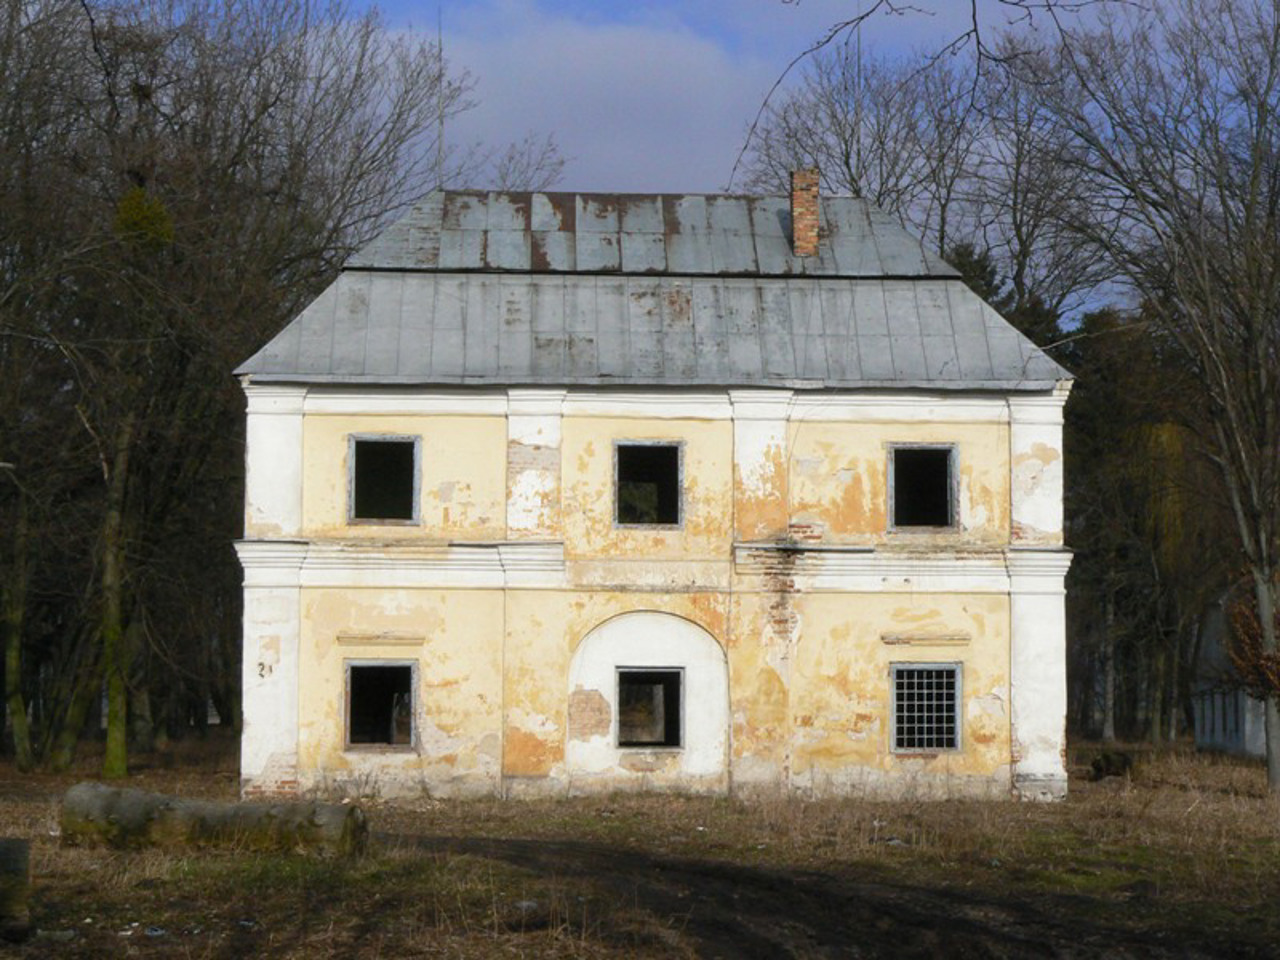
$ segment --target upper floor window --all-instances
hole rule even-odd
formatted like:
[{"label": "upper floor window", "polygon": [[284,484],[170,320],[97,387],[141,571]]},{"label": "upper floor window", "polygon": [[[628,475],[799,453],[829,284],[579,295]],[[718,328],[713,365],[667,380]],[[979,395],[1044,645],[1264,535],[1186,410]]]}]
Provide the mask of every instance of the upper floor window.
[{"label": "upper floor window", "polygon": [[681,470],[682,444],[674,442],[622,442],[615,445],[615,521],[620,526],[678,526],[682,521],[681,490]]},{"label": "upper floor window", "polygon": [[411,523],[418,520],[419,439],[414,437],[379,435],[356,436],[350,437],[350,518],[352,522]]},{"label": "upper floor window", "polygon": [[891,525],[894,529],[913,528],[942,528],[956,526],[955,463],[955,447],[950,445],[905,445],[891,447],[890,452]]}]

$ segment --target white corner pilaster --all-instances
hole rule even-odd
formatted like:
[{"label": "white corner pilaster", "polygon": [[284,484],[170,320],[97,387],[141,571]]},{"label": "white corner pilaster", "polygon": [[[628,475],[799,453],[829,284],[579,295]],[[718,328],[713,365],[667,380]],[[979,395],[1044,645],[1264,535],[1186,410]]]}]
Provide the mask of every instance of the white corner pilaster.
[{"label": "white corner pilaster", "polygon": [[729,390],[734,428],[734,492],[735,540],[753,541],[785,536],[788,530],[788,460],[787,427],[793,399],[792,390]]},{"label": "white corner pilaster", "polygon": [[298,786],[297,761],[299,723],[300,571],[308,549],[304,542],[242,541],[235,545],[244,571],[244,593],[242,681],[241,789],[246,794],[296,793]]},{"label": "white corner pilaster", "polygon": [[1010,418],[1011,539],[1015,545],[1044,546],[1060,546],[1063,542],[1063,497],[1064,485],[1062,439],[1063,408],[1070,390],[1070,383],[1064,383],[1051,393],[1010,397],[1008,401]]},{"label": "white corner pilaster", "polygon": [[507,491],[507,536],[513,540],[545,540],[558,538],[561,534],[561,417],[566,391],[543,389],[509,390],[508,398]]},{"label": "white corner pilaster", "polygon": [[1013,764],[1012,785],[1015,796],[1030,800],[1058,800],[1066,796],[1067,778],[1065,761],[1067,694],[1066,684],[1065,615],[1065,578],[1072,556],[1065,550],[1012,549],[1007,558],[1010,581],[1010,672]]},{"label": "white corner pilaster", "polygon": [[287,538],[300,536],[302,527],[303,449],[303,410],[307,389],[302,386],[274,384],[256,384],[246,377],[243,383],[247,399],[245,515],[244,526],[246,538]]}]

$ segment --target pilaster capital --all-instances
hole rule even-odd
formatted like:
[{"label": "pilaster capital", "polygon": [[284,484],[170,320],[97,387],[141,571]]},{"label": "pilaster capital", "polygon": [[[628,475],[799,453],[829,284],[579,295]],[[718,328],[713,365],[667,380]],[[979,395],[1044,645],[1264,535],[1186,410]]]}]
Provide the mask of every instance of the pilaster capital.
[{"label": "pilaster capital", "polygon": [[728,391],[734,420],[784,420],[788,417],[794,395],[794,391],[773,389],[745,389]]},{"label": "pilaster capital", "polygon": [[301,416],[304,410],[304,403],[309,388],[303,385],[268,383],[254,383],[250,376],[241,377],[241,383],[247,399],[247,411],[249,415],[271,414]]}]

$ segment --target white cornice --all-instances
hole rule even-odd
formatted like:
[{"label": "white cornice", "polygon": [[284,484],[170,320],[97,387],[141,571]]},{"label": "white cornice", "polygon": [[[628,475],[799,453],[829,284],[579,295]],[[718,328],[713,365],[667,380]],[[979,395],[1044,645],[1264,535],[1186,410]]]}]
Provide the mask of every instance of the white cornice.
[{"label": "white cornice", "polygon": [[881,593],[939,592],[946,593],[1007,593],[1010,587],[1003,552],[972,556],[922,555],[882,551],[845,551],[789,549],[783,553],[753,545],[738,545],[734,549],[735,572],[741,576],[767,578],[781,574],[793,579],[797,589]]},{"label": "white cornice", "polygon": [[1065,578],[1072,560],[1072,552],[1064,549],[1025,549],[1013,548],[1007,552],[1007,561],[1012,593],[1021,594],[1065,594]]},{"label": "white cornice", "polygon": [[537,588],[565,586],[563,543],[527,542],[457,543],[425,545],[369,545],[327,542],[306,543],[265,541],[242,541],[236,544],[248,586],[286,586],[352,588],[479,588],[498,589],[510,586]]},{"label": "white cornice", "polygon": [[[672,564],[660,582],[629,582],[632,564],[576,560],[572,580],[567,573],[562,542],[501,542],[400,545],[286,541],[241,541],[236,545],[248,587],[411,588],[506,588],[602,589],[607,581],[611,586],[655,589],[665,583],[673,589],[726,589],[724,575],[710,575],[714,563]],[[974,593],[1059,594],[1072,556],[1068,551],[1019,549],[967,555],[927,554],[812,545],[740,544],[733,547],[733,573],[739,580],[736,589],[768,590],[770,579],[783,574],[798,591],[833,591],[863,593]],[[675,585],[688,566],[689,582]],[[586,570],[601,570],[579,582]]]},{"label": "white cornice", "polygon": [[247,400],[247,413],[251,415],[273,414],[278,415],[299,415],[303,413],[307,391],[306,387],[295,385],[267,384],[251,383],[248,378],[242,378],[242,384]]},{"label": "white cornice", "polygon": [[613,417],[654,419],[840,421],[867,422],[1010,422],[1059,422],[1067,390],[1016,395],[873,391],[814,393],[773,388],[705,390],[615,390],[588,388],[445,388],[365,387],[261,383],[245,382],[250,412],[346,415],[425,415]]}]

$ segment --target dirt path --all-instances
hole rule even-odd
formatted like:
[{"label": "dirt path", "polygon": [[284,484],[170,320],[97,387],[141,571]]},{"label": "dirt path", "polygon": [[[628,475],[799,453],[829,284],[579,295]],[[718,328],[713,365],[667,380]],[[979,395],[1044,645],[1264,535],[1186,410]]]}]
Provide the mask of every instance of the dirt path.
[{"label": "dirt path", "polygon": [[586,881],[621,904],[637,906],[670,922],[702,957],[729,960],[750,958],[925,957],[952,958],[1097,957],[1138,958],[1263,957],[1276,955],[1270,946],[1246,943],[1199,943],[1165,932],[1140,936],[1079,920],[1089,907],[1088,900],[1060,896],[994,901],[959,891],[861,882],[855,877],[830,873],[768,869],[714,861],[663,856],[579,842],[384,835],[383,840],[435,852],[472,855],[501,861],[550,876]]}]

